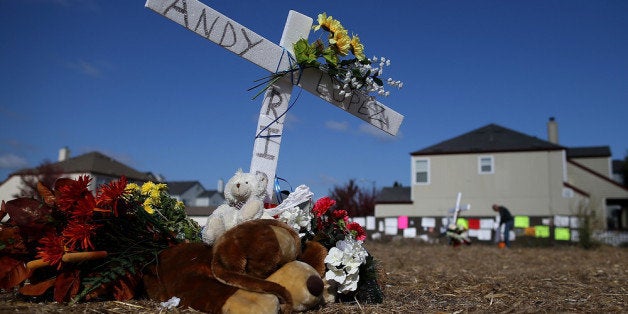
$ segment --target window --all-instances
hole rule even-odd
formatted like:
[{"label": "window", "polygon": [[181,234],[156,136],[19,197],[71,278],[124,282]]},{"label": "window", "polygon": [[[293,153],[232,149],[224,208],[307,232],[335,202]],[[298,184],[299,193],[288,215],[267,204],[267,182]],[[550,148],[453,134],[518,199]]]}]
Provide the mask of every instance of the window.
[{"label": "window", "polygon": [[429,184],[429,159],[420,159],[415,161],[415,181],[413,181],[417,184]]},{"label": "window", "polygon": [[494,173],[494,163],[493,156],[480,156],[478,159],[478,172],[481,174],[490,174]]}]

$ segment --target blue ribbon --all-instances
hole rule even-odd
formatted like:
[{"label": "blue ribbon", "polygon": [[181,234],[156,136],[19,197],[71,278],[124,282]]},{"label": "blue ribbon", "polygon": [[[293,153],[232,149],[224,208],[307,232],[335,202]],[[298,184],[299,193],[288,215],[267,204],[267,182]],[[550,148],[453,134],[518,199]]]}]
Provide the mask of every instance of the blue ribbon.
[{"label": "blue ribbon", "polygon": [[280,203],[284,200],[283,199],[281,195],[281,188],[279,182],[279,180],[283,181],[287,183],[290,189],[290,192],[294,191],[288,181],[282,178],[275,176],[275,180],[274,185],[275,192],[278,203]]}]

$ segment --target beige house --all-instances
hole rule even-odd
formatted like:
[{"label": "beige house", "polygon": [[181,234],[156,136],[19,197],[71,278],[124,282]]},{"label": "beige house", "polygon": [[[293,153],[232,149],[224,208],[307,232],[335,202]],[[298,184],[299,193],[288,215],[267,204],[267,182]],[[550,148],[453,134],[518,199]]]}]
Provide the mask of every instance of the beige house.
[{"label": "beige house", "polygon": [[490,205],[497,203],[504,205],[515,215],[523,215],[546,223],[555,217],[576,217],[584,210],[593,210],[599,228],[628,229],[628,189],[612,179],[611,154],[608,146],[568,148],[558,144],[557,123],[551,118],[548,124],[548,141],[534,137],[494,124],[490,124],[472,131],[411,153],[411,186],[383,188],[375,208],[375,217],[446,217],[455,205],[457,193],[462,193],[462,203],[469,203],[472,209],[461,214],[467,217],[495,217]]}]

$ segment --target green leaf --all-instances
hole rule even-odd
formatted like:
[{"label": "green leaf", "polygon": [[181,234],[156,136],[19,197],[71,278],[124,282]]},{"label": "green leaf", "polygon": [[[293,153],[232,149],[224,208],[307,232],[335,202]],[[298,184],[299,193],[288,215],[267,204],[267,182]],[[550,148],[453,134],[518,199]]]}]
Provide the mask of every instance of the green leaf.
[{"label": "green leaf", "polygon": [[323,57],[328,65],[332,66],[335,68],[337,67],[338,63],[338,57],[335,51],[329,47],[323,51]]}]

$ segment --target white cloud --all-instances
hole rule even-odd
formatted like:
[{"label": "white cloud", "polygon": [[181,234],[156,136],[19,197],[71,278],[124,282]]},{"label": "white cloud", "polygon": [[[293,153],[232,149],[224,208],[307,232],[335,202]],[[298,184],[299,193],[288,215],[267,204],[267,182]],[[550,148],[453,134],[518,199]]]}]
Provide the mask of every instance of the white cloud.
[{"label": "white cloud", "polygon": [[325,122],[325,127],[328,129],[336,131],[344,132],[344,131],[348,130],[349,126],[349,123],[345,121],[340,122],[331,120]]},{"label": "white cloud", "polygon": [[0,157],[0,169],[18,169],[23,168],[28,166],[28,162],[23,158],[13,154],[6,154],[1,156]]},{"label": "white cloud", "polygon": [[71,62],[67,65],[71,68],[81,73],[91,77],[94,78],[98,78],[102,76],[102,71],[94,64],[83,60],[79,60],[76,62]]},{"label": "white cloud", "polygon": [[395,137],[369,124],[365,123],[364,123],[359,126],[359,133],[367,135],[375,138],[382,141],[394,141],[399,140],[403,136],[400,130]]}]

